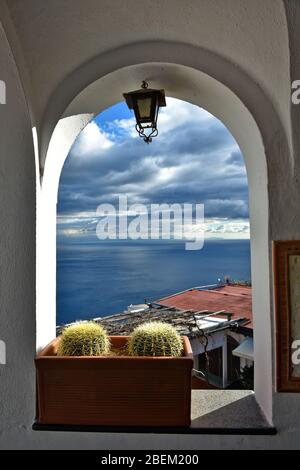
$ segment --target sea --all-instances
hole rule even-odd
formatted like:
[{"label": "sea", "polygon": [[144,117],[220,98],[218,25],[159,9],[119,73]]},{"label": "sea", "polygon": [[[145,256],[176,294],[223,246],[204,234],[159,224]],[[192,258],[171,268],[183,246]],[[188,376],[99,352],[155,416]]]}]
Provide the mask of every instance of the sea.
[{"label": "sea", "polygon": [[172,240],[113,240],[101,241],[88,233],[77,236],[58,236],[57,243],[57,324],[61,325],[75,321],[103,317],[124,311],[131,304],[138,304],[159,299],[165,296],[193,287],[214,284],[228,276],[233,280],[251,281],[250,258],[250,240],[230,240],[210,239],[206,241],[202,250],[196,251],[186,251],[184,242]]}]

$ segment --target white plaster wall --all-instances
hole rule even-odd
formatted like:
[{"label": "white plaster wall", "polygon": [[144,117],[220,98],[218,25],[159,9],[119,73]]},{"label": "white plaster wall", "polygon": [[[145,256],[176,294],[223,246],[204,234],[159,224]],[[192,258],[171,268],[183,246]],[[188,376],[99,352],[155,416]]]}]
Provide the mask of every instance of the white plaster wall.
[{"label": "white plaster wall", "polygon": [[37,199],[37,334],[36,338],[37,350],[39,350],[51,341],[56,335],[56,213],[57,199],[60,176],[64,163],[76,138],[80,132],[87,124],[92,119],[93,115],[87,114],[65,118],[59,121],[54,132],[50,143],[42,186],[38,186]]},{"label": "white plaster wall", "polygon": [[[214,44],[217,55],[200,49],[187,58],[187,48],[175,46],[181,60],[176,55],[172,46],[163,48],[161,61],[166,63],[169,54],[173,55],[171,62],[188,64],[190,59],[196,66],[229,86],[240,98],[255,118],[245,127],[246,114],[240,121],[238,142],[244,141],[243,154],[251,152],[256,159],[265,150],[268,164],[263,160],[261,166],[247,165],[248,174],[256,183],[257,190],[251,203],[257,217],[257,225],[252,228],[255,257],[252,262],[257,272],[255,289],[258,294],[254,307],[257,313],[261,312],[260,344],[258,352],[264,364],[258,384],[272,380],[269,364],[275,362],[270,327],[274,335],[274,315],[270,305],[272,266],[269,260],[271,239],[300,238],[300,222],[299,218],[300,190],[296,169],[299,164],[299,154],[296,146],[298,127],[293,128],[292,140],[295,152],[291,155],[288,147],[291,124],[290,118],[289,81],[291,69],[294,77],[300,78],[300,68],[295,56],[298,47],[296,27],[290,29],[290,46],[292,54],[288,54],[282,4],[279,0],[247,1],[230,0],[227,16],[217,12],[217,1],[204,2],[211,14],[202,19],[193,9],[198,2],[188,4],[189,15],[185,17],[178,2],[175,15],[162,16],[158,24],[160,32],[176,31],[176,41],[185,30],[193,37],[204,34],[200,44]],[[31,127],[28,113],[20,78],[2,28],[0,30],[0,78],[7,81],[8,105],[0,110],[0,336],[7,344],[7,366],[0,365],[0,448],[96,449],[137,448],[177,449],[250,448],[299,448],[300,436],[300,395],[273,395],[274,420],[279,430],[278,437],[180,436],[101,434],[38,433],[31,430],[35,405],[34,401],[35,307],[35,174]],[[51,94],[54,104],[51,113],[51,125],[76,95],[100,71],[98,61],[73,84],[67,79],[62,88],[58,85],[64,79],[66,70],[70,71],[100,52],[97,45],[111,38],[110,47],[114,47],[114,35],[102,33],[98,26],[99,16],[90,2],[89,18],[81,7],[79,0],[66,0],[59,16],[46,10],[51,6],[58,8],[60,2],[54,0],[50,2],[9,0],[13,21],[17,25],[27,67],[30,72],[39,115],[44,114],[43,92],[47,101]],[[117,0],[113,6],[110,1],[103,16],[110,28],[109,33],[122,22],[128,4],[123,6]],[[126,20],[122,37],[118,36],[118,46],[139,39],[130,33],[141,25],[145,36],[145,19],[130,29]],[[77,29],[69,22],[70,31],[65,30],[64,8],[74,11],[74,19],[79,22],[80,12],[84,29]],[[122,63],[117,51],[103,59],[108,71]],[[257,390],[261,400],[272,407],[269,387]],[[289,22],[298,11],[299,3],[290,0]],[[233,133],[235,117],[229,111],[226,123]],[[255,143],[250,137],[257,131],[256,123],[261,131],[264,145],[259,138]],[[143,47],[130,50],[140,64]],[[90,49],[82,51],[71,31],[75,31],[82,44]],[[214,37],[206,25],[207,18],[213,19]],[[265,194],[266,170],[268,174],[269,207]],[[147,28],[156,31],[155,20],[159,16],[156,9],[156,16]],[[244,23],[235,16],[236,11],[244,11]],[[152,59],[148,49],[149,61],[155,61],[158,54],[154,46]],[[123,55],[123,64],[133,60],[127,49],[128,55]],[[181,26],[176,22],[180,17],[186,18]],[[268,213],[270,218],[269,229],[265,219]],[[299,118],[299,110],[292,109],[292,119],[295,112]],[[112,23],[106,21],[109,10]],[[230,59],[223,62],[221,54]],[[37,129],[41,129],[41,122],[37,121]],[[53,93],[57,85],[60,93]],[[234,110],[229,99],[229,110]],[[255,24],[259,22],[260,34]]]},{"label": "white plaster wall", "polygon": [[218,332],[220,333],[215,333],[209,336],[208,343],[209,344],[205,345],[205,339],[204,341],[199,338],[195,338],[191,340],[191,344],[194,356],[201,354],[207,351],[207,352],[212,350],[215,349],[222,347],[224,343],[224,339],[226,338],[226,333],[222,332]]},{"label": "white plaster wall", "polygon": [[0,105],[0,340],[6,343],[6,365],[0,365],[0,443],[4,439],[7,432],[28,426],[35,410],[34,396],[35,380],[33,361],[35,353],[35,173],[34,154],[29,116],[17,70],[0,22],[0,77],[6,84],[6,105]]}]

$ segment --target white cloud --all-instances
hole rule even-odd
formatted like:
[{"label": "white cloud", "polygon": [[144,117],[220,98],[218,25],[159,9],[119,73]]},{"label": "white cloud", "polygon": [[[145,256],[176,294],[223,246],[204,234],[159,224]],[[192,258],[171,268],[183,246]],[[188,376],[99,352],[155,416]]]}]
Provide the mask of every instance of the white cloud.
[{"label": "white cloud", "polygon": [[93,156],[98,154],[104,150],[106,150],[113,146],[113,142],[110,138],[110,134],[103,132],[95,122],[90,122],[87,126],[82,132],[76,142],[72,151],[74,155],[82,157]]},{"label": "white cloud", "polygon": [[192,120],[199,123],[199,125],[203,125],[214,119],[212,115],[203,109],[195,105],[192,105],[189,103],[172,98],[167,98],[167,107],[160,109],[158,120],[159,124],[159,134],[162,135],[171,132],[175,129],[184,125]]},{"label": "white cloud", "polygon": [[[183,231],[182,229],[183,238],[188,239],[193,237],[203,232],[206,239],[214,238],[235,239],[250,239],[250,230],[249,221],[246,219],[240,219],[234,220],[228,219],[214,218],[212,219],[205,219],[204,223],[198,223],[195,221],[190,225],[185,224]],[[58,234],[66,236],[72,236],[87,233],[96,233],[96,225],[101,219],[101,217],[95,215],[95,213],[85,213],[76,218],[60,216],[58,219]],[[117,215],[119,221],[119,216],[128,216],[130,221],[130,216],[134,216],[141,215],[129,207],[125,213],[118,212],[118,207],[115,207],[116,211],[110,215]],[[151,219],[149,214],[149,225]],[[164,235],[161,231],[161,237]],[[145,214],[148,213],[146,208]]]},{"label": "white cloud", "polygon": [[[193,120],[199,123],[199,125],[209,124],[209,122],[215,119],[212,115],[203,109],[195,105],[173,98],[166,98],[167,106],[159,110],[158,123],[159,135],[162,136],[171,132],[177,128],[184,126],[187,122],[191,122]],[[136,121],[134,117],[127,119],[117,119],[110,123],[108,127],[112,135],[120,132],[120,129],[131,138],[137,138],[138,134],[135,128]]]},{"label": "white cloud", "polygon": [[206,221],[204,226],[204,230],[207,238],[211,238],[217,236],[222,236],[222,238],[250,238],[250,228],[249,221],[245,219],[231,221],[230,219],[211,219],[213,220]]},{"label": "white cloud", "polygon": [[159,168],[157,172],[156,180],[158,184],[166,183],[174,178],[175,175],[178,170],[176,167],[167,167],[163,168]]}]

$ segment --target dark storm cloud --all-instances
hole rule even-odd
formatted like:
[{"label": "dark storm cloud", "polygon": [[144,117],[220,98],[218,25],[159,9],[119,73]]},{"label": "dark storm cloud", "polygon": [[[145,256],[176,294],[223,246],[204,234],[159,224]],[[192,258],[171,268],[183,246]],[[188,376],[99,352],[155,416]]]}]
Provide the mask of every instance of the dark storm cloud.
[{"label": "dark storm cloud", "polygon": [[[232,219],[248,217],[248,194],[246,173],[242,156],[237,145],[228,131],[220,122],[198,108],[172,99],[171,105],[166,108],[161,118],[160,136],[147,147],[141,139],[132,137],[132,128],[126,122],[114,123],[115,131],[110,134],[101,133],[94,122],[83,132],[73,147],[62,171],[58,201],[58,214],[63,215],[84,212],[95,212],[99,203],[116,203],[119,194],[128,195],[129,203],[142,202],[147,204],[156,203],[183,203],[187,202],[204,203],[206,217],[227,217]],[[118,126],[122,126],[122,139],[111,136],[117,134]]]}]

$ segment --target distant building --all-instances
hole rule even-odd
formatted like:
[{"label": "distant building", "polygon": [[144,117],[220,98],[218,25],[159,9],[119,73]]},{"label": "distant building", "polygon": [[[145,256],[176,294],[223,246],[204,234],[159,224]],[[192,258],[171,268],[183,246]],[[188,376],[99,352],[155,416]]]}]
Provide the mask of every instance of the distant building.
[{"label": "distant building", "polygon": [[252,297],[252,288],[247,286],[227,284],[225,285],[216,285],[196,288],[160,299],[158,303],[165,307],[171,307],[194,312],[199,330],[199,334],[190,338],[195,360],[194,369],[204,373],[206,382],[219,388],[225,388],[239,382],[241,371],[246,367],[254,366],[253,336]]}]

